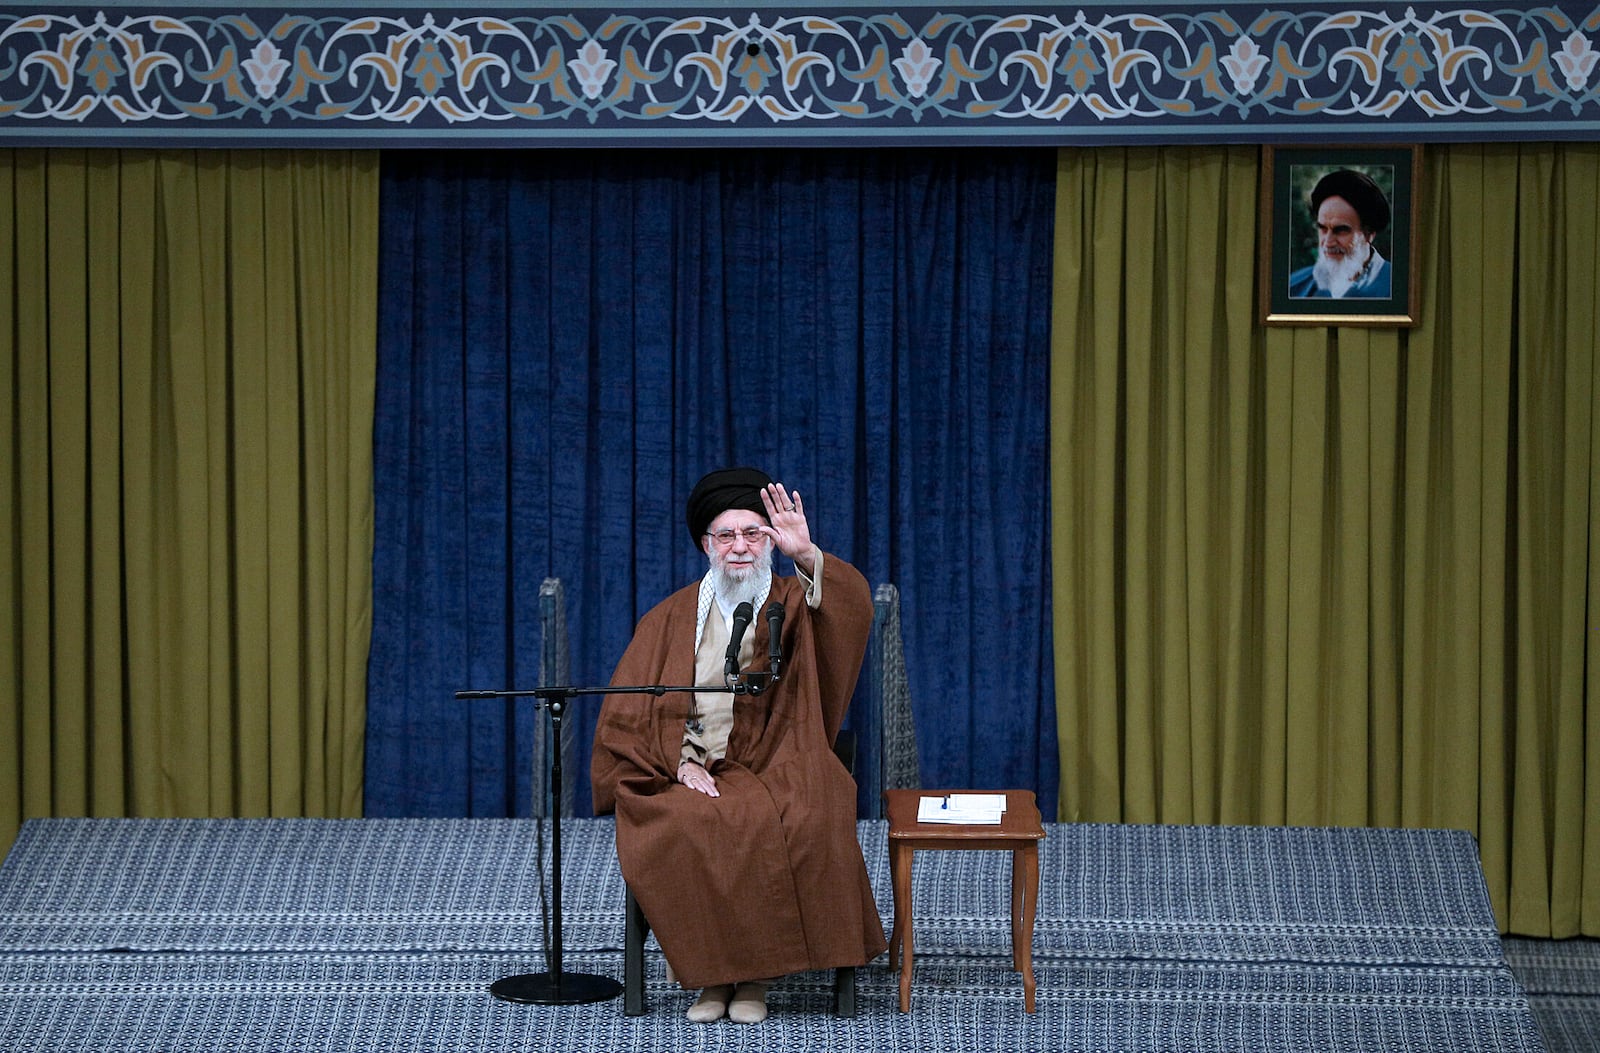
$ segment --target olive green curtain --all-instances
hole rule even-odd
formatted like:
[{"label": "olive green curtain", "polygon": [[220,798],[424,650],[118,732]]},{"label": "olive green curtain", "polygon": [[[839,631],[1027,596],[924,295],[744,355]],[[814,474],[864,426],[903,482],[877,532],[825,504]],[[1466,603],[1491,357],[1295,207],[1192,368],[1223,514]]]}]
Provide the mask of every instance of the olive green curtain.
[{"label": "olive green curtain", "polygon": [[0,368],[7,380],[0,402],[0,593],[8,609],[0,633],[0,841],[7,844],[21,820],[39,816],[352,816],[360,813],[365,669],[370,624],[371,439],[376,311],[377,155],[311,152],[144,152],[12,150],[0,152]]},{"label": "olive green curtain", "polygon": [[1503,928],[1530,935],[1600,935],[1600,737],[1586,715],[1600,694],[1600,270],[1597,266],[1600,145],[1509,145],[1428,148],[1420,213],[1421,323],[1413,329],[1261,328],[1255,308],[1258,153],[1253,147],[1066,151],[1059,156],[1052,444],[1054,612],[1063,820],[1464,827],[1478,837],[1491,898]]}]

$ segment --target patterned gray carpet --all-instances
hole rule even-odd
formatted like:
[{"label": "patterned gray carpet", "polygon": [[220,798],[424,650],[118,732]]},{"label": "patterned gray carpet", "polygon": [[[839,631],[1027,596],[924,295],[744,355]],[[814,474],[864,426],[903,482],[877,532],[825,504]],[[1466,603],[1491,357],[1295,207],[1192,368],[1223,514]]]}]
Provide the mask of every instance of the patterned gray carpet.
[{"label": "patterned gray carpet", "polygon": [[1503,941],[1506,959],[1527,993],[1532,1010],[1550,1053],[1593,1053],[1600,1050],[1600,940],[1583,938],[1556,940],[1509,937]]},{"label": "patterned gray carpet", "polygon": [[[682,1016],[690,995],[667,984],[659,953],[647,954],[649,1014],[627,1019],[618,1001],[567,1007],[512,1006],[487,995],[495,978],[545,969],[539,887],[548,863],[535,822],[471,820],[43,820],[27,824],[0,872],[0,1050],[125,1051],[830,1050],[1341,1051],[1543,1051],[1527,1000],[1501,954],[1470,837],[1442,832],[1051,825],[1041,851],[1042,888],[1035,942],[1038,1013],[1024,1014],[1019,980],[1009,968],[1005,853],[919,853],[914,876],[918,956],[911,1014],[896,1012],[897,977],[881,960],[860,972],[857,1018],[833,1018],[826,974],[788,978],[773,991],[771,1020],[758,1027],[689,1025]],[[621,977],[622,893],[609,820],[569,820],[563,825],[565,968]],[[868,820],[859,831],[883,917],[891,917],[884,823]]]}]

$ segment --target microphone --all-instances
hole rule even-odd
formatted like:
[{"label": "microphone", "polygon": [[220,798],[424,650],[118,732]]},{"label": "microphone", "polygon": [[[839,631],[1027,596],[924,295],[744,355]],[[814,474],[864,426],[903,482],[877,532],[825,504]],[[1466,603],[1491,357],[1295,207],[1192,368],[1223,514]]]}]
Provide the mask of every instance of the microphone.
[{"label": "microphone", "polygon": [[765,613],[769,635],[769,663],[771,674],[776,680],[782,663],[781,632],[786,610],[781,603],[775,601],[770,604]]},{"label": "microphone", "polygon": [[733,613],[730,640],[725,659],[725,675],[735,677],[738,673],[738,660],[740,646],[744,633],[755,617],[751,602],[745,601],[737,605]]}]

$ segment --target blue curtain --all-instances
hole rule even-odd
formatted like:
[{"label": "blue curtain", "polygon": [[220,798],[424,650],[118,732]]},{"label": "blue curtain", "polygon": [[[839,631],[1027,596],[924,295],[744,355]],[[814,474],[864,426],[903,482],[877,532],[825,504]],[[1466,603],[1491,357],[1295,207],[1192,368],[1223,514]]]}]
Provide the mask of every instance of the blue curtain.
[{"label": "blue curtain", "polygon": [[[705,469],[734,463],[758,465],[803,495],[818,544],[901,591],[907,661],[925,785],[1034,788],[1049,815],[1058,790],[1051,648],[1047,428],[1054,159],[1051,151],[575,151],[387,153],[382,180],[379,367],[375,435],[375,588],[365,795],[367,815],[527,815],[535,708],[527,703],[455,702],[458,687],[534,686],[539,673],[538,588],[546,576],[565,581],[574,682],[603,684],[645,610],[705,570],[682,519],[686,493]],[[588,812],[587,755],[599,699],[574,702],[580,812]]]}]

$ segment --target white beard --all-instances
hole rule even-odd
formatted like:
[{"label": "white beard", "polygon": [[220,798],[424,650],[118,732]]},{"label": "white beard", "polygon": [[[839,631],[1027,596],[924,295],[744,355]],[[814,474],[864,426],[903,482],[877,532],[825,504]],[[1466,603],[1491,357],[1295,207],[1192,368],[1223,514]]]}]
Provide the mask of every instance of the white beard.
[{"label": "white beard", "polygon": [[1334,298],[1342,297],[1362,275],[1372,257],[1373,249],[1370,241],[1362,240],[1352,252],[1338,259],[1332,258],[1320,252],[1314,265],[1313,278],[1318,288],[1327,292]]},{"label": "white beard", "polygon": [[772,564],[772,546],[769,539],[749,563],[737,564],[731,569],[727,563],[728,553],[719,553],[714,546],[708,558],[717,597],[731,606],[747,601],[753,603],[762,592],[762,584],[770,577]]}]

